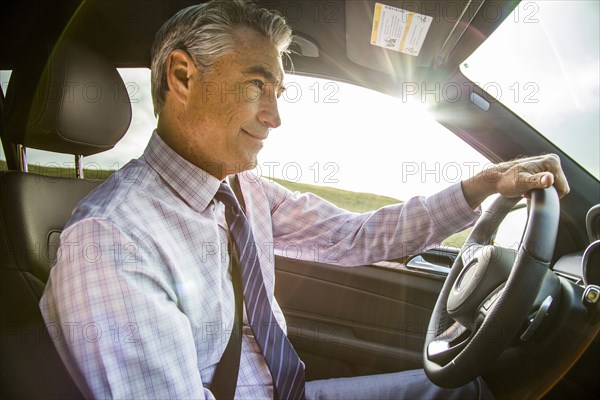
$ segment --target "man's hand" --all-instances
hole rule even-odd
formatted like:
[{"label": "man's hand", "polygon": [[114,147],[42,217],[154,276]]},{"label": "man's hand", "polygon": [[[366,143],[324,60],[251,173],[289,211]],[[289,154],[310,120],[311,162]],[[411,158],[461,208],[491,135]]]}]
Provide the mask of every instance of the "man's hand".
[{"label": "man's hand", "polygon": [[554,185],[561,199],[570,191],[569,186],[561,166],[559,157],[553,153],[541,156],[519,159],[498,164],[483,171],[472,178],[462,182],[463,193],[468,204],[473,208],[477,207],[481,202],[491,194],[498,193],[506,197],[528,196],[528,192],[533,189],[547,188]]}]

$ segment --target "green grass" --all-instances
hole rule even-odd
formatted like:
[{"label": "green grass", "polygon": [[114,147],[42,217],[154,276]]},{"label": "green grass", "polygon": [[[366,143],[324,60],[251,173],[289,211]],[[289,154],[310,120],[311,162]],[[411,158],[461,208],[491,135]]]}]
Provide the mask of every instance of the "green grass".
[{"label": "green grass", "polygon": [[471,232],[472,228],[467,229],[452,235],[445,239],[442,244],[444,246],[457,248],[461,248],[464,244],[468,236]]},{"label": "green grass", "polygon": [[[305,192],[311,192],[327,200],[336,205],[349,211],[361,213],[375,210],[387,205],[400,203],[403,201],[393,198],[369,193],[357,192],[310,184],[291,182],[272,178],[273,180],[292,191]],[[75,173],[74,169],[55,167],[44,167],[37,165],[30,165],[28,171],[54,177],[64,177],[75,178]],[[455,247],[462,247],[471,229],[449,236],[443,243],[444,246]],[[105,179],[115,171],[108,170],[93,170],[84,170],[84,174],[86,178],[95,179]],[[0,160],[0,170],[7,170],[5,161]]]},{"label": "green grass", "polygon": [[[300,183],[295,183],[277,179],[272,179],[276,182],[293,191],[306,192],[312,192],[338,206],[347,210],[360,213],[374,210],[387,205],[401,203],[402,201],[394,198],[367,193],[348,191],[329,187]],[[470,228],[452,235],[443,241],[442,246],[461,248],[471,231]]]},{"label": "green grass", "polygon": [[292,191],[305,192],[311,192],[327,200],[336,205],[349,211],[360,213],[375,210],[387,205],[401,203],[400,200],[393,198],[369,193],[349,191],[335,188],[310,184],[291,182],[272,178],[273,180]]}]

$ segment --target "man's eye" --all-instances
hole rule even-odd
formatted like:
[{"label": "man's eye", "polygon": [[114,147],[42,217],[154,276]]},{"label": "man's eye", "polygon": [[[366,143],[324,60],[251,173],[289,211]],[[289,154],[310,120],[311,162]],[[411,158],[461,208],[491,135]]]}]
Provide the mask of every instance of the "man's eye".
[{"label": "man's eye", "polygon": [[249,82],[258,88],[258,89],[262,90],[264,87],[264,82],[260,80],[253,80]]}]

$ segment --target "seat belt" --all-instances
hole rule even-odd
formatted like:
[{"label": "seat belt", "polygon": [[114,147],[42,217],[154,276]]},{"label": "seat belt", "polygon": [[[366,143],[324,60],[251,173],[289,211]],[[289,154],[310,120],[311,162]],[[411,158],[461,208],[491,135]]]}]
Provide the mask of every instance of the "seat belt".
[{"label": "seat belt", "polygon": [[[242,316],[243,298],[237,258],[237,254],[232,251],[232,278],[234,291],[235,305],[235,309],[234,326],[229,341],[223,354],[216,368],[211,386],[211,391],[217,400],[234,399],[240,364],[242,336]],[[245,203],[241,191],[239,183],[239,179],[237,175],[232,175],[228,180],[230,185],[244,212],[246,211]],[[230,238],[229,249],[235,249]]]}]

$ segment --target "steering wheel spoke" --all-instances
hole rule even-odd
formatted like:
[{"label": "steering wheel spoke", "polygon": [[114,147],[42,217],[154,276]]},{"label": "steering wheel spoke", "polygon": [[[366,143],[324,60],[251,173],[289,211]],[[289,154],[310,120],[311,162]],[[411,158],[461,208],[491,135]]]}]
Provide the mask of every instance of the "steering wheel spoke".
[{"label": "steering wheel spoke", "polygon": [[461,253],[462,266],[467,266],[471,265],[477,262],[479,258],[481,250],[484,246],[483,244],[475,243],[465,243],[463,250]]},{"label": "steering wheel spoke", "polygon": [[467,328],[458,322],[456,322],[430,342],[427,347],[427,356],[431,361],[441,365],[444,365],[457,356],[466,346],[468,344],[471,333]]},{"label": "steering wheel spoke", "polygon": [[503,285],[490,294],[482,304],[478,311],[478,313],[481,318],[485,318],[491,310],[493,306],[502,294],[504,290]]}]

